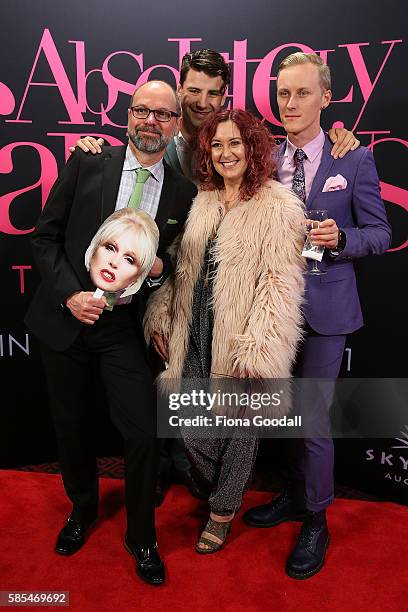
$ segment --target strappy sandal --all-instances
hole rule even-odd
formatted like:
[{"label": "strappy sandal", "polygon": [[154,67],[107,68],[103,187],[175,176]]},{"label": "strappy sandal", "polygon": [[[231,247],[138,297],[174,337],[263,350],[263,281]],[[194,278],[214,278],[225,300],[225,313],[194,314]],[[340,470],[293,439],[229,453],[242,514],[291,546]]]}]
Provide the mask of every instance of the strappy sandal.
[{"label": "strappy sandal", "polygon": [[[195,548],[196,552],[200,554],[209,554],[217,552],[224,546],[228,535],[230,531],[233,519],[224,522],[216,521],[210,518],[205,527]],[[204,544],[207,548],[201,548],[199,544]]]}]

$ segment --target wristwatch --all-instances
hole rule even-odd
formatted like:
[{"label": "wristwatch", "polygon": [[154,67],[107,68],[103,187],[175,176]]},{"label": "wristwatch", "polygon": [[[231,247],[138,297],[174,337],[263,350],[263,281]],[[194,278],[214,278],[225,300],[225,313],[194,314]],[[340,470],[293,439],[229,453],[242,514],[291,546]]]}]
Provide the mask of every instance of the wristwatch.
[{"label": "wristwatch", "polygon": [[330,256],[335,257],[337,257],[344,249],[346,245],[347,238],[345,232],[341,229],[339,229],[338,236],[338,241],[337,246],[333,249],[330,250]]},{"label": "wristwatch", "polygon": [[155,288],[159,287],[163,284],[164,274],[161,274],[160,277],[154,278],[150,277],[146,277],[146,283],[149,288]]}]

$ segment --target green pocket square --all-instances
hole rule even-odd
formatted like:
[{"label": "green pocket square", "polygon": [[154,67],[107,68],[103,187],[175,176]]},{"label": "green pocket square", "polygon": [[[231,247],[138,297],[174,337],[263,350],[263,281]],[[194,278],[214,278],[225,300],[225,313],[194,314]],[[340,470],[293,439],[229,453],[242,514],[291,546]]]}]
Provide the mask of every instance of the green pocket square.
[{"label": "green pocket square", "polygon": [[167,221],[167,224],[177,224],[178,222],[178,220],[174,219],[170,219],[170,217]]}]

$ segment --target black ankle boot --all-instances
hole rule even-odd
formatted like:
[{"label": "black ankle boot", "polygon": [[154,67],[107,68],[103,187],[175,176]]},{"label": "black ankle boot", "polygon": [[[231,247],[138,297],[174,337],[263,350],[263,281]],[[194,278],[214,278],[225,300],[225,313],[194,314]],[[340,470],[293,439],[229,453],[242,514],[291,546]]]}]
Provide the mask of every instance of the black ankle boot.
[{"label": "black ankle boot", "polygon": [[291,491],[287,490],[267,504],[261,505],[250,509],[244,514],[243,519],[245,523],[253,527],[270,527],[278,525],[283,522],[288,521],[303,521],[306,516],[306,509],[303,500],[297,495],[292,494]]},{"label": "black ankle boot", "polygon": [[291,577],[297,579],[306,579],[314,575],[322,568],[324,563],[326,550],[329,542],[329,534],[326,519],[326,510],[318,512],[308,511],[306,518],[302,526],[299,538],[295,547],[287,561],[286,568],[286,573]]}]

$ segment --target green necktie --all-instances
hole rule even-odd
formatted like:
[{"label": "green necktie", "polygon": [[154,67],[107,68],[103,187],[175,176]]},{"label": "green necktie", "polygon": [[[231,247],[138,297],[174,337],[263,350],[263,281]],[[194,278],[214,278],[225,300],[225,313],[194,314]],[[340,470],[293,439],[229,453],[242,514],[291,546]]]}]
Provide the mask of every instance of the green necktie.
[{"label": "green necktie", "polygon": [[116,300],[116,295],[118,295],[114,292],[104,292],[104,295],[107,301],[108,305],[105,310],[112,311]]},{"label": "green necktie", "polygon": [[138,208],[141,202],[143,193],[144,185],[147,180],[152,173],[148,170],[143,168],[139,168],[135,170],[136,174],[136,181],[134,189],[132,194],[129,200],[128,207],[133,208]]}]

